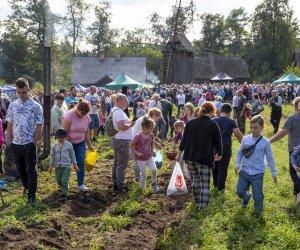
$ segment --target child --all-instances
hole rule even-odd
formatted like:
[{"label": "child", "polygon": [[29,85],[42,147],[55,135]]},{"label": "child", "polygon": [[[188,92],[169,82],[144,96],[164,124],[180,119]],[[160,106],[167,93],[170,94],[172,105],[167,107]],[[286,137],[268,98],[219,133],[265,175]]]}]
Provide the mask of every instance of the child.
[{"label": "child", "polygon": [[71,169],[71,165],[73,165],[73,170],[77,171],[80,168],[78,168],[73,147],[71,143],[64,140],[67,136],[66,130],[61,128],[62,129],[57,129],[56,134],[56,141],[51,148],[51,152],[49,166],[49,171],[50,175],[52,172],[52,168],[55,167],[55,174],[57,183],[61,191],[61,195],[60,196],[62,201],[66,201],[69,188],[69,180]]},{"label": "child", "polygon": [[248,103],[246,104],[245,115],[246,120],[247,118],[250,119],[251,115],[251,107],[250,103]]},{"label": "child", "polygon": [[175,136],[174,141],[174,145],[176,146],[178,142],[180,142],[182,140],[184,128],[185,128],[185,124],[184,121],[178,120],[174,123]]},{"label": "child", "polygon": [[[174,123],[174,127],[176,135],[174,141],[174,146],[175,146],[182,140],[184,128],[185,128],[185,124],[184,121],[181,121],[179,120]],[[180,154],[179,163],[183,172],[183,174],[185,178],[187,186],[190,186],[191,184],[191,179],[189,171],[187,168],[186,164],[184,163],[183,158],[184,151]]]},{"label": "child", "polygon": [[98,130],[97,137],[101,131],[102,136],[103,135],[105,134],[104,128],[105,118],[103,114],[103,112],[100,108],[98,111],[99,123],[100,126]]},{"label": "child", "polygon": [[[264,173],[266,169],[265,158],[267,159],[270,170],[271,170],[274,183],[277,183],[276,171],[273,154],[271,148],[269,140],[262,136],[262,132],[264,127],[264,118],[260,115],[255,115],[250,121],[250,129],[252,134],[247,136],[242,139],[241,145],[237,153],[236,160],[236,164],[235,173],[239,172],[239,176],[238,181],[236,188],[236,192],[239,197],[242,198],[242,206],[246,208],[252,195],[253,195],[255,209],[258,213],[259,217],[262,217],[263,213],[263,201],[264,197],[263,190],[263,185]],[[255,144],[256,144],[253,154],[247,158],[243,155],[242,151],[246,148]],[[249,191],[250,184],[252,186],[252,190],[253,194]]]},{"label": "child", "polygon": [[159,188],[157,184],[157,169],[153,157],[155,155],[154,150],[154,146],[161,148],[160,144],[157,143],[154,139],[153,131],[155,123],[152,119],[145,116],[142,121],[141,126],[141,132],[134,137],[132,141],[130,146],[135,155],[135,159],[137,160],[137,164],[139,167],[141,176],[140,177],[140,184],[142,188],[146,188],[146,180],[147,174],[146,165],[148,165],[151,171],[152,175],[152,188],[154,192],[158,192]]}]

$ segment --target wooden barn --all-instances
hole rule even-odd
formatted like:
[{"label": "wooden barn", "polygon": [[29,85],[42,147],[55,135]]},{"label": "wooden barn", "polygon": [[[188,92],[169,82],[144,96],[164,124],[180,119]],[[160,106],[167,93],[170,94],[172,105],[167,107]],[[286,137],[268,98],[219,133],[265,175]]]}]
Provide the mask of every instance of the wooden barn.
[{"label": "wooden barn", "polygon": [[294,50],[292,61],[294,65],[294,66],[299,67],[300,67],[300,48],[298,48]]},{"label": "wooden barn", "polygon": [[160,70],[160,78],[162,83],[178,83],[182,84],[192,82],[200,83],[209,80],[221,71],[232,77],[236,81],[242,82],[250,79],[247,63],[239,57],[231,56],[222,56],[214,54],[208,54],[194,58],[194,51],[191,42],[187,39],[185,35],[177,32],[174,38],[174,43],[171,38],[162,51],[163,55],[163,59]]},{"label": "wooden barn", "polygon": [[248,68],[248,64],[244,60],[239,57],[233,56],[223,56],[212,54],[209,54],[198,57],[196,57],[194,61],[194,82],[199,83],[209,80],[213,77],[220,72],[223,72],[230,76],[236,82],[244,82],[250,79]]}]

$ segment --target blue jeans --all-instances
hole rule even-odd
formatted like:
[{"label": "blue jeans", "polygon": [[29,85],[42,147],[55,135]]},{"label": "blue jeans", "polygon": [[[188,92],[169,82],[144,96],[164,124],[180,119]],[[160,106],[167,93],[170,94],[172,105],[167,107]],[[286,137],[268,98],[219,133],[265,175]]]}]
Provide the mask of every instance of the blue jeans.
[{"label": "blue jeans", "polygon": [[244,172],[245,171],[240,171],[238,182],[236,188],[236,192],[239,197],[243,199],[243,204],[247,205],[250,197],[251,197],[251,193],[249,191],[250,184],[252,186],[252,190],[254,202],[254,206],[256,210],[261,211],[263,211],[263,201],[264,197],[263,190],[263,185],[264,173],[254,174],[256,175],[250,175]]},{"label": "blue jeans", "polygon": [[79,170],[77,172],[77,176],[78,186],[82,186],[80,185],[84,184],[84,179],[85,171],[84,167],[86,154],[86,148],[85,141],[81,141],[83,142],[76,144],[72,144],[74,150],[77,163],[77,165],[79,168]]}]

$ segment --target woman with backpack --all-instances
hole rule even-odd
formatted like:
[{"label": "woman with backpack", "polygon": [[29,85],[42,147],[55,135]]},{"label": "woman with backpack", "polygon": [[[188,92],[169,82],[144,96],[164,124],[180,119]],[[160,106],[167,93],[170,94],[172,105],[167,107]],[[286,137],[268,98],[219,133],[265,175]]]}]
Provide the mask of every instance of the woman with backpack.
[{"label": "woman with backpack", "polygon": [[113,190],[121,192],[127,192],[128,188],[125,184],[125,176],[126,170],[128,166],[129,156],[129,146],[133,136],[132,129],[135,123],[134,121],[130,121],[128,117],[125,112],[128,106],[128,100],[126,95],[122,94],[117,94],[116,102],[116,106],[111,110],[113,126],[117,131],[112,137],[112,146],[114,150],[114,163],[112,168],[112,172]]}]

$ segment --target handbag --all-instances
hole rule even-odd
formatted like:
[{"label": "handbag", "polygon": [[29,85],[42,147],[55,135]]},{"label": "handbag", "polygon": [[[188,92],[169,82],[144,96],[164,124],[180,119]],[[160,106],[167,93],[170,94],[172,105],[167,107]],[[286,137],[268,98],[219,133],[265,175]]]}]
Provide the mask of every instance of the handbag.
[{"label": "handbag", "polygon": [[245,158],[247,158],[252,157],[250,156],[254,153],[257,143],[261,140],[263,136],[261,135],[259,139],[255,142],[256,143],[252,145],[244,148],[243,150],[242,148],[242,153]]}]

